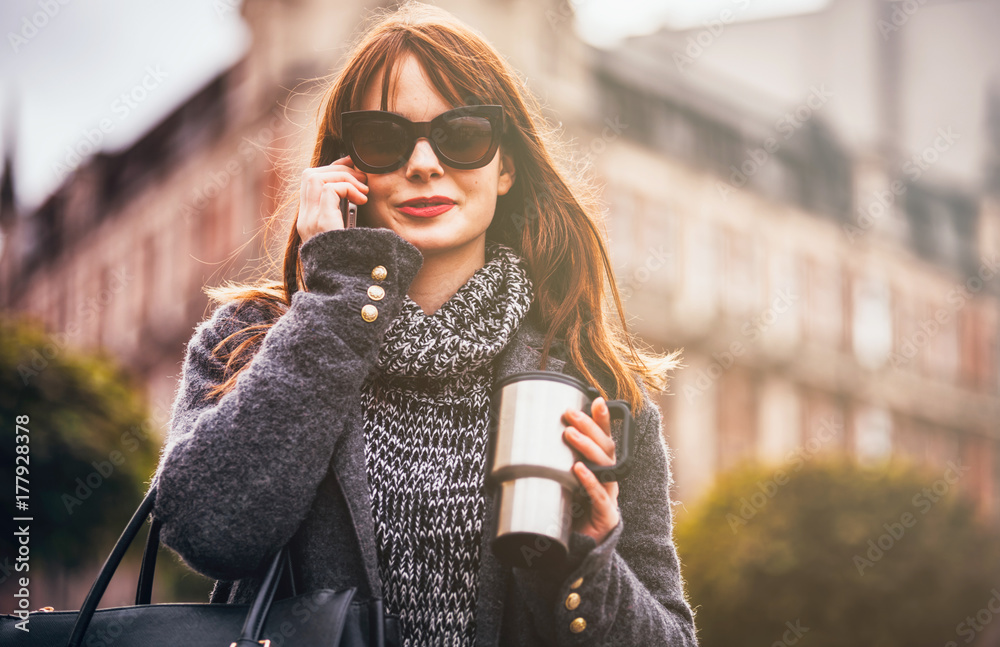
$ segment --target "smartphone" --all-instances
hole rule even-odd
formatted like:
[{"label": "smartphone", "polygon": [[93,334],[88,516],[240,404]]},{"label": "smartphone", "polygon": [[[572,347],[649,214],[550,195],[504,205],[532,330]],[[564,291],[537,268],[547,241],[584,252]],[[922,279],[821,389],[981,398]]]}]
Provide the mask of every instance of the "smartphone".
[{"label": "smartphone", "polygon": [[357,205],[349,201],[346,197],[341,199],[340,206],[340,210],[344,218],[345,228],[351,228],[356,227],[357,217]]}]

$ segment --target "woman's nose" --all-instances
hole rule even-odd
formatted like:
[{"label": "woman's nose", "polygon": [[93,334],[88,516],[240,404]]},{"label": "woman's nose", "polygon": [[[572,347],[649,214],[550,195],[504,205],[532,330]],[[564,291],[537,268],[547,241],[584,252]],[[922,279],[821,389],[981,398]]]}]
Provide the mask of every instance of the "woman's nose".
[{"label": "woman's nose", "polygon": [[430,144],[429,140],[425,138],[419,138],[416,143],[407,163],[407,176],[416,174],[425,177],[444,174],[441,163]]}]

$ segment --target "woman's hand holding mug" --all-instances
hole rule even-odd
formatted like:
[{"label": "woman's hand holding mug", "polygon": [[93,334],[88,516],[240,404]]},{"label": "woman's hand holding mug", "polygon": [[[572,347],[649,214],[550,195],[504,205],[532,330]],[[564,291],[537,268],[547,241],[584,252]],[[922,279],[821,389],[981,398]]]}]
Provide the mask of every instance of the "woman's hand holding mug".
[{"label": "woman's hand holding mug", "polygon": [[[563,435],[568,444],[587,460],[596,465],[614,465],[616,461],[615,454],[615,445],[610,432],[610,413],[603,397],[597,397],[591,405],[592,418],[581,411],[568,409],[562,418],[568,426]],[[619,486],[617,481],[601,482],[583,462],[577,461],[572,468],[590,498],[590,510],[583,520],[574,520],[575,531],[593,537],[599,545],[617,525],[619,520],[618,500]]]},{"label": "woman's hand holding mug", "polygon": [[346,156],[324,166],[306,168],[303,172],[296,228],[303,243],[316,234],[345,227],[344,216],[340,210],[340,200],[346,196],[351,202],[361,205],[367,202],[367,174],[355,168],[350,157]]}]

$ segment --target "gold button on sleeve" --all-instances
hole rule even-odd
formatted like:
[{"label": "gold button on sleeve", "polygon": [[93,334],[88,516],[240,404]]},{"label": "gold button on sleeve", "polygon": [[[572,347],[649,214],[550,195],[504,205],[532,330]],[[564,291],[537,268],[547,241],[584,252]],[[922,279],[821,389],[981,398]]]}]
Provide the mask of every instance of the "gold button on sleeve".
[{"label": "gold button on sleeve", "polygon": [[574,592],[569,594],[565,601],[565,607],[569,610],[575,610],[579,605],[581,601],[580,595]]},{"label": "gold button on sleeve", "polygon": [[583,581],[584,581],[582,577],[576,580],[570,584],[570,588],[572,589],[576,589],[583,585]]},{"label": "gold button on sleeve", "polygon": [[584,618],[580,617],[576,617],[570,624],[570,630],[574,633],[579,633],[585,630],[586,626],[586,622]]},{"label": "gold button on sleeve", "polygon": [[378,316],[378,309],[374,305],[368,304],[361,309],[361,314],[363,319],[367,322],[372,322],[376,320]]},{"label": "gold button on sleeve", "polygon": [[385,290],[381,286],[373,285],[368,288],[367,293],[369,298],[376,301],[384,299],[385,294]]},{"label": "gold button on sleeve", "polygon": [[372,270],[371,275],[373,279],[379,281],[384,280],[387,276],[387,271],[385,267],[381,265],[378,265]]}]

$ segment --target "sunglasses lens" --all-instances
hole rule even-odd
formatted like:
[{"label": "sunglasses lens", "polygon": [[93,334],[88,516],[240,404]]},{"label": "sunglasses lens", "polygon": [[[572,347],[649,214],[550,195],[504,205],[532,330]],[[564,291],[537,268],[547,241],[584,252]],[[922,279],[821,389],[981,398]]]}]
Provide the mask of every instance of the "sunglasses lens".
[{"label": "sunglasses lens", "polygon": [[389,166],[400,160],[408,148],[407,133],[399,124],[386,120],[374,119],[357,123],[354,128],[352,140],[355,151],[363,162],[373,167],[384,167]]},{"label": "sunglasses lens", "polygon": [[440,128],[436,128],[432,134],[441,153],[454,162],[466,164],[481,160],[488,153],[493,138],[491,121],[485,117],[466,115],[458,115],[445,118]]}]

